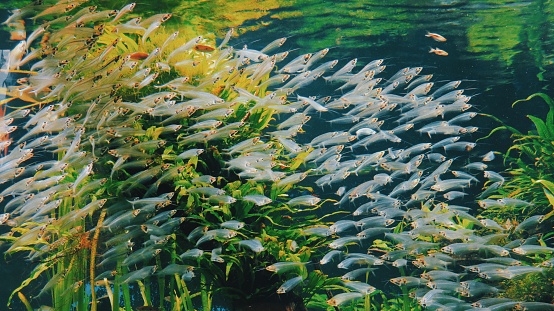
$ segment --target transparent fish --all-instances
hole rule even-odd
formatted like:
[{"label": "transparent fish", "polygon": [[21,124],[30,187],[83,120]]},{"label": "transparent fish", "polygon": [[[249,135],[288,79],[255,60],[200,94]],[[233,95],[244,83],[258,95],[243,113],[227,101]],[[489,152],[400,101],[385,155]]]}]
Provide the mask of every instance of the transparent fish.
[{"label": "transparent fish", "polygon": [[273,201],[269,198],[263,195],[246,195],[242,197],[242,200],[248,201],[253,203],[258,206],[263,206],[268,204],[272,202]]},{"label": "transparent fish", "polygon": [[253,239],[249,240],[244,240],[237,242],[238,245],[242,247],[247,248],[256,253],[259,253],[265,250],[265,249],[260,241],[256,239]]},{"label": "transparent fish", "polygon": [[228,229],[237,230],[244,228],[245,224],[246,223],[235,220],[230,220],[220,224],[221,227],[224,228]]},{"label": "transparent fish", "polygon": [[303,269],[307,263],[308,262],[278,262],[273,264],[266,267],[265,269],[268,271],[278,273],[282,273],[287,272],[293,270]]},{"label": "transparent fish", "polygon": [[355,292],[352,292],[348,293],[341,293],[334,296],[331,299],[327,300],[327,304],[331,306],[340,306],[353,300],[360,299],[364,297],[364,294],[359,293]]},{"label": "transparent fish", "polygon": [[294,288],[303,282],[303,278],[302,276],[298,276],[285,281],[277,290],[277,294],[283,294],[289,292]]}]

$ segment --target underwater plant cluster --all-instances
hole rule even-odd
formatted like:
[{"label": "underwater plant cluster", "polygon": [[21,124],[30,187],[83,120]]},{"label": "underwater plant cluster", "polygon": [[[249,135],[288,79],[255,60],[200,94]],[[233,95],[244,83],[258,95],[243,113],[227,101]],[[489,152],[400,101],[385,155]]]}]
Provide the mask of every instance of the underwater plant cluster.
[{"label": "underwater plant cluster", "polygon": [[[33,4],[14,11],[6,23],[29,17],[39,25],[9,53],[8,72],[23,75],[8,93],[31,104],[25,107],[14,105],[0,119],[0,150],[8,150],[0,160],[2,213],[0,223],[7,231],[0,236],[6,256],[22,252],[35,268],[14,292],[29,310],[49,295],[55,310],[97,310],[100,303],[108,303],[113,311],[148,306],[162,310],[211,310],[213,296],[224,295],[240,303],[257,297],[297,295],[309,309],[369,309],[379,293],[391,299],[379,273],[395,273],[389,282],[400,287],[404,307],[438,310],[551,310],[554,306],[546,302],[522,301],[503,296],[503,282],[552,270],[552,249],[542,238],[541,231],[551,223],[550,215],[535,215],[513,225],[478,216],[481,209],[530,206],[534,203],[511,197],[490,198],[506,179],[492,169],[497,152],[484,150],[474,142],[478,127],[471,126],[475,113],[459,81],[434,83],[432,74],[422,74],[422,67],[404,68],[387,77],[383,59],[371,61],[358,70],[357,58],[340,65],[338,60],[325,59],[329,49],[294,56],[284,49],[285,37],[259,49],[230,47],[232,28],[221,42],[165,31],[171,13],[143,17],[133,15],[134,2],[116,10],[83,5],[86,1],[61,1],[50,4]],[[38,292],[28,289],[39,283]]]}]

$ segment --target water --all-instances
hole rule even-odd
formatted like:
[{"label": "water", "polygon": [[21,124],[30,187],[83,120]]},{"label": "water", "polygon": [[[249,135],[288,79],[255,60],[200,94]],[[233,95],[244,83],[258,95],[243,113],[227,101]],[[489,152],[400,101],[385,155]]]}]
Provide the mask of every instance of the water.
[{"label": "water", "polygon": [[[329,59],[349,60],[356,57],[362,65],[374,59],[385,58],[388,72],[411,66],[424,66],[425,72],[434,74],[434,81],[449,80],[463,80],[465,89],[473,89],[472,104],[481,112],[497,116],[511,124],[516,124],[523,131],[532,128],[532,124],[524,116],[530,113],[541,115],[546,112],[546,107],[535,101],[512,110],[511,104],[536,92],[549,92],[553,75],[554,49],[554,34],[552,28],[554,4],[549,1],[387,1],[343,1],[339,2],[312,0],[308,1],[266,1],[253,4],[247,2],[225,3],[183,3],[173,8],[163,1],[156,7],[152,5],[139,5],[136,9],[145,12],[173,12],[175,22],[182,26],[215,33],[221,39],[229,27],[236,27],[240,36],[231,42],[238,48],[245,44],[254,47],[262,47],[273,40],[284,36],[288,38],[285,49],[296,50],[298,54],[330,48]],[[425,37],[427,31],[439,33],[447,38],[447,42],[441,43]],[[450,53],[446,58],[428,53],[430,47],[438,47]],[[497,125],[487,120],[480,120],[483,134]],[[497,149],[504,150],[509,146],[502,143]],[[497,141],[507,141],[502,133]]]},{"label": "water", "polygon": [[[531,124],[524,116],[530,113],[540,115],[546,112],[546,107],[532,103],[511,110],[511,103],[539,91],[548,92],[553,75],[554,49],[554,31],[549,26],[554,20],[552,13],[554,6],[550,1],[397,1],[385,4],[380,1],[342,1],[338,3],[327,1],[265,1],[251,6],[248,2],[228,3],[184,3],[174,6],[164,2],[138,4],[135,11],[143,13],[173,12],[172,24],[222,37],[229,27],[235,27],[240,35],[231,42],[237,49],[246,44],[252,47],[262,47],[273,40],[284,36],[288,38],[285,48],[304,53],[330,47],[329,59],[347,60],[358,57],[361,65],[378,58],[386,58],[387,72],[410,66],[424,66],[425,72],[434,74],[434,80],[462,80],[466,89],[474,89],[472,103],[480,112],[492,114],[512,124],[516,124],[523,130],[531,128]],[[443,43],[424,37],[427,31],[436,32],[446,37],[447,41]],[[125,5],[125,1],[92,1],[102,6],[119,7]],[[449,53],[447,58],[428,53],[430,47],[439,47]],[[0,48],[7,49],[14,46],[14,42],[2,40]],[[495,126],[484,121],[483,133]],[[0,37],[8,37],[6,30],[0,32]],[[4,9],[0,17],[4,20],[7,15]]]},{"label": "water", "polygon": [[[254,48],[260,48],[278,37],[289,36],[285,49],[294,49],[297,54],[315,51],[328,47],[332,48],[327,59],[341,59],[341,64],[355,57],[363,64],[377,58],[385,58],[389,74],[408,66],[423,66],[426,73],[433,73],[436,81],[460,79],[464,81],[463,87],[475,96],[471,102],[480,112],[492,114],[525,131],[532,128],[532,124],[523,116],[530,113],[540,115],[546,111],[546,107],[531,102],[512,110],[511,103],[539,91],[549,92],[552,77],[553,37],[551,28],[553,3],[546,1],[520,1],[508,3],[497,3],[493,1],[396,1],[383,4],[379,1],[365,2],[348,1],[339,3],[322,1],[299,1],[259,3],[257,9],[249,8],[247,4],[184,4],[175,9],[162,0],[157,7],[145,5],[143,12],[159,12],[174,11],[176,23],[183,22],[187,27],[200,28],[221,38],[228,27],[235,26],[241,35],[230,42],[238,48],[244,44]],[[505,150],[510,141],[497,139],[484,142],[492,145],[490,149]],[[449,39],[444,44],[425,37],[427,31],[437,32]],[[480,118],[481,135],[497,125],[486,118]],[[447,51],[450,55],[443,57],[428,53],[429,47],[438,47]],[[321,89],[321,93],[310,91],[316,96],[330,93],[323,82],[317,86]],[[16,44],[0,39],[0,49],[9,49]],[[0,272],[12,279],[14,270],[5,269]],[[113,7],[121,7],[126,3],[119,1]],[[231,11],[241,15],[235,21]],[[506,134],[501,133],[494,138],[507,138]],[[0,304],[4,305],[5,297],[1,296]],[[1,32],[0,37],[7,37],[7,32]],[[6,15],[4,11],[0,17],[3,21]],[[183,16],[178,16],[178,12],[185,12]],[[137,10],[141,9],[142,4],[138,4]],[[216,16],[212,21],[209,16]]]},{"label": "water", "polygon": [[[344,61],[356,57],[363,63],[378,58],[386,58],[387,71],[412,66],[423,66],[426,72],[432,72],[437,80],[463,80],[465,88],[473,88],[475,95],[471,102],[480,112],[493,114],[513,124],[517,124],[524,129],[531,123],[521,117],[530,112],[539,114],[545,111],[545,106],[520,107],[516,110],[509,107],[515,100],[525,98],[534,92],[550,90],[552,75],[552,52],[554,45],[552,30],[548,26],[554,17],[550,14],[554,6],[546,1],[519,1],[508,3],[501,1],[394,1],[384,4],[380,1],[348,1],[337,3],[321,1],[297,1],[290,7],[284,7],[273,11],[262,19],[268,26],[247,34],[241,38],[244,43],[263,45],[278,37],[291,36],[286,45],[291,48],[299,48],[301,52],[312,51],[327,47],[334,47],[329,54],[330,59],[337,58]],[[439,33],[447,38],[447,42],[441,43],[425,37],[427,31]],[[430,47],[438,47],[450,53],[446,58],[428,53]]]}]

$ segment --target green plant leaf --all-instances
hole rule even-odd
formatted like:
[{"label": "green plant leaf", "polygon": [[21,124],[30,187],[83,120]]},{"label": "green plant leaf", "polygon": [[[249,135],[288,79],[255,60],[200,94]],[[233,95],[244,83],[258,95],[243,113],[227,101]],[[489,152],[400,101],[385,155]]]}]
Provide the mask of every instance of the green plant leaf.
[{"label": "green plant leaf", "polygon": [[536,183],[540,183],[546,189],[551,193],[554,193],[554,182],[548,181],[549,180],[540,179],[542,180],[537,180],[533,182]]},{"label": "green plant leaf", "polygon": [[537,117],[531,115],[527,115],[527,116],[534,124],[537,129],[539,136],[547,140],[552,140],[552,135],[547,127],[547,126],[543,120]]},{"label": "green plant leaf", "polygon": [[510,126],[504,125],[497,127],[492,130],[491,131],[489,134],[484,137],[477,139],[476,142],[487,139],[493,135],[491,134],[493,134],[498,131],[507,130],[513,133],[521,134],[518,130]]},{"label": "green plant leaf", "polygon": [[47,264],[41,264],[37,266],[36,266],[34,270],[31,272],[31,276],[22,282],[21,285],[12,292],[8,300],[8,304],[7,305],[9,306],[12,300],[13,295],[19,292],[28,285],[29,285],[31,281],[37,279],[42,273],[50,268]]},{"label": "green plant leaf", "polygon": [[544,100],[545,103],[549,106],[549,110],[546,117],[545,122],[545,126],[550,134],[550,137],[554,137],[554,101],[551,97],[544,93],[539,92],[531,95],[525,99],[515,101],[512,105],[512,107],[521,102],[528,101],[534,98],[535,97],[539,97]]}]

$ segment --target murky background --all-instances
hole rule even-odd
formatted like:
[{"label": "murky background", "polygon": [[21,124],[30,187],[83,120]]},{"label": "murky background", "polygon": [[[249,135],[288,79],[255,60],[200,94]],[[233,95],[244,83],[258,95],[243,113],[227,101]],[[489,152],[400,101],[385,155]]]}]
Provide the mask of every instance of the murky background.
[{"label": "murky background", "polygon": [[[320,1],[316,0],[264,1],[184,1],[180,4],[174,0],[159,0],[145,3],[138,3],[134,13],[153,13],[170,12],[174,14],[168,27],[179,27],[185,35],[188,31],[203,34],[213,33],[219,41],[230,27],[235,27],[239,35],[230,41],[238,49],[245,45],[254,49],[260,48],[275,39],[286,36],[288,40],[281,50],[292,50],[291,59],[301,53],[314,52],[324,48],[331,48],[328,59],[339,59],[342,67],[349,59],[357,58],[359,67],[377,58],[384,58],[389,75],[404,67],[424,66],[424,74],[434,73],[434,82],[445,80],[464,80],[462,86],[473,98],[470,103],[480,112],[494,115],[523,131],[530,129],[532,125],[524,115],[531,114],[541,116],[547,109],[538,99],[511,109],[512,102],[540,91],[552,95],[551,87],[554,38],[552,26],[554,2],[545,0],[525,1],[430,1],[426,0],[382,1]],[[0,280],[19,284],[26,264],[20,258],[10,257],[7,262],[0,262]],[[494,140],[485,141],[489,149],[506,150],[510,141],[499,133]],[[1,1],[0,6],[0,21],[8,17],[7,9],[16,7],[27,1]],[[10,35],[3,27],[0,31],[0,50],[8,50],[18,42],[8,40]],[[483,116],[480,120],[480,136],[484,136],[497,125]],[[89,1],[104,7],[121,8],[127,1]],[[313,85],[312,95],[323,95],[331,92],[324,83]],[[447,42],[437,42],[424,36],[427,31],[439,33],[447,38]],[[439,56],[428,52],[431,47],[437,47],[448,52],[449,56]],[[0,289],[0,306],[5,306],[9,292]],[[2,86],[12,78],[0,72]],[[30,20],[26,29],[33,31]],[[23,306],[15,303],[15,310]]]}]

